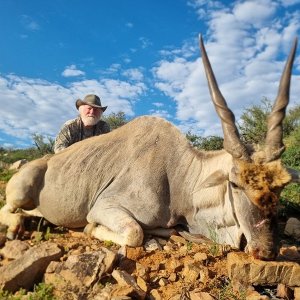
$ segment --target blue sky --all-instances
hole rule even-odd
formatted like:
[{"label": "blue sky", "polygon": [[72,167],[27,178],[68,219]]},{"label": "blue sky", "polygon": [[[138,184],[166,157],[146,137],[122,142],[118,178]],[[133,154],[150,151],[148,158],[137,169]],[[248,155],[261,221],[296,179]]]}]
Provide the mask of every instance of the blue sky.
[{"label": "blue sky", "polygon": [[[32,135],[36,133],[46,136],[55,137],[64,122],[77,116],[75,101],[90,93],[97,93],[108,108],[105,114],[122,111],[130,118],[142,115],[156,115],[166,118],[185,132],[189,131],[203,136],[212,135],[222,135],[218,118],[211,103],[198,46],[198,35],[202,33],[208,54],[221,89],[237,120],[244,109],[266,97],[273,100],[276,96],[280,76],[293,40],[300,33],[300,0],[213,1],[197,0],[44,0],[0,0],[0,104],[0,147],[22,148],[33,146]],[[291,94],[291,105],[299,104],[300,88],[300,57],[298,52],[294,66]]]}]

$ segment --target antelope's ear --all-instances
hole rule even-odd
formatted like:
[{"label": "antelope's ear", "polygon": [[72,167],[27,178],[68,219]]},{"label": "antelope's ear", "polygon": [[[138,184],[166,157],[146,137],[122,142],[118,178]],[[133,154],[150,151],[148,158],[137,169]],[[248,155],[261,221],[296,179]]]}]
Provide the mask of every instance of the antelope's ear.
[{"label": "antelope's ear", "polygon": [[291,178],[291,182],[296,183],[300,183],[300,171],[290,168],[287,168],[288,171],[291,176],[292,180]]},{"label": "antelope's ear", "polygon": [[220,170],[219,170],[217,171],[216,171],[210,175],[198,186],[196,188],[193,192],[194,193],[198,192],[199,190],[204,188],[208,188],[219,185],[223,184],[225,181],[229,179],[229,177],[228,173],[226,173]]}]

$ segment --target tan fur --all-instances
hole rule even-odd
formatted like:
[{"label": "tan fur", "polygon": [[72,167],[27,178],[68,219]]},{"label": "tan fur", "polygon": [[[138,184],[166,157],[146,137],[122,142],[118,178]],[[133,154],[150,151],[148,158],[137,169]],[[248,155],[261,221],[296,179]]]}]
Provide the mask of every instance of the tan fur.
[{"label": "tan fur", "polygon": [[273,213],[277,206],[279,198],[279,194],[282,189],[285,185],[291,181],[291,176],[283,166],[279,160],[263,164],[254,163],[250,163],[243,161],[237,162],[239,174],[239,184],[245,191],[251,201],[266,213],[264,214]]}]

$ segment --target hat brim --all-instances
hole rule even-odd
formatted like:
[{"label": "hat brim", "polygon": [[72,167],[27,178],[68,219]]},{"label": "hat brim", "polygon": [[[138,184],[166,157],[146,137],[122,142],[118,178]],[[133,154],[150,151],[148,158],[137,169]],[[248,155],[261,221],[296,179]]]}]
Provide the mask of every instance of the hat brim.
[{"label": "hat brim", "polygon": [[76,102],[76,105],[77,111],[81,105],[87,105],[97,108],[101,108],[103,112],[107,109],[107,106],[100,106],[92,104],[85,102],[80,99],[79,98]]}]

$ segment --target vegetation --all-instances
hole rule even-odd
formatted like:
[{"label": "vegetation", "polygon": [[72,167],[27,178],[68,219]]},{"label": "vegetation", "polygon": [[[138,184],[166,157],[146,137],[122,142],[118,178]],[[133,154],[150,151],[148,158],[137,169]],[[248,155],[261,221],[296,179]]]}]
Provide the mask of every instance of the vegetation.
[{"label": "vegetation", "polygon": [[37,150],[39,151],[41,155],[49,154],[53,153],[53,149],[55,141],[54,139],[48,136],[47,135],[47,140],[45,143],[44,138],[45,138],[43,135],[39,134],[33,134],[32,138]]},{"label": "vegetation", "polygon": [[[266,98],[263,98],[260,105],[254,105],[246,109],[241,116],[241,120],[238,126],[241,134],[241,138],[247,143],[263,144],[265,140],[267,131],[267,118],[271,111],[272,107],[271,101]],[[298,138],[300,134],[300,105],[299,105],[287,111],[286,117],[283,123],[283,135],[285,140],[290,140],[298,131]]]},{"label": "vegetation", "polygon": [[52,285],[44,283],[40,283],[37,285],[35,285],[32,292],[27,292],[26,290],[22,289],[15,293],[14,294],[7,291],[0,290],[0,299],[7,300],[20,300],[24,299],[33,300],[54,300],[58,299],[54,296],[53,290],[54,292],[54,288]]},{"label": "vegetation", "polygon": [[223,138],[221,137],[215,136],[201,137],[193,134],[189,131],[186,135],[187,139],[190,141],[193,146],[199,149],[206,150],[206,151],[213,150],[219,150],[223,148]]},{"label": "vegetation", "polygon": [[112,113],[106,117],[103,117],[103,120],[107,122],[110,126],[111,130],[113,130],[126,124],[129,120],[127,120],[124,112],[119,112],[117,113]]}]

